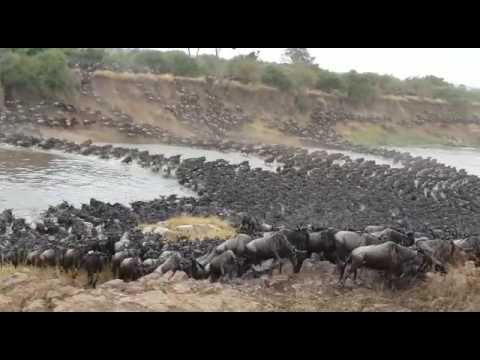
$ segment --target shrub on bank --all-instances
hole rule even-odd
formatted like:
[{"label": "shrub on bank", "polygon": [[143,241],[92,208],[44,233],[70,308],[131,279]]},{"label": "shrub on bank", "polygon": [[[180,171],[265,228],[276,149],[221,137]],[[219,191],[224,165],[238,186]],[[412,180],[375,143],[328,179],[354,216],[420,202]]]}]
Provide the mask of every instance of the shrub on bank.
[{"label": "shrub on bank", "polygon": [[195,58],[195,59],[198,64],[200,73],[206,76],[212,76],[219,77],[223,76],[226,72],[226,68],[228,61],[224,59],[218,58],[213,55],[201,55]]},{"label": "shrub on bank", "polygon": [[368,103],[374,100],[377,95],[377,90],[376,85],[370,76],[364,74],[360,74],[354,71],[352,71],[347,74],[347,95],[349,100],[355,103]]},{"label": "shrub on bank", "polygon": [[264,69],[263,74],[261,79],[264,84],[275,87],[283,91],[288,91],[294,86],[290,78],[281,70],[275,66],[269,65]]},{"label": "shrub on bank", "polygon": [[301,64],[289,64],[287,65],[283,65],[285,72],[295,88],[298,89],[314,89],[319,70],[317,66]]},{"label": "shrub on bank", "polygon": [[48,97],[57,92],[68,92],[72,90],[74,86],[73,76],[68,66],[65,54],[59,49],[53,49],[37,52],[35,56],[30,56],[25,53],[17,52],[9,52],[3,55],[0,61],[0,81],[5,88],[6,93],[14,89],[35,92]]},{"label": "shrub on bank", "polygon": [[260,81],[261,77],[261,66],[259,62],[255,59],[251,57],[245,56],[237,56],[230,60],[228,63],[226,71],[226,76],[232,79],[240,82],[245,84],[252,83],[256,83]]},{"label": "shrub on bank", "polygon": [[473,102],[480,102],[480,92],[451,84],[441,78],[433,76],[418,77],[401,80],[392,76],[369,73],[360,74],[353,71],[345,74],[332,72],[320,69],[317,65],[297,63],[289,64],[276,64],[259,62],[256,54],[237,56],[230,60],[222,59],[212,55],[189,56],[183,51],[163,51],[131,49],[78,48],[0,48],[0,79],[3,83],[7,94],[13,87],[46,93],[71,89],[68,73],[65,69],[64,62],[84,68],[94,68],[98,66],[115,71],[151,72],[160,74],[169,73],[174,75],[191,77],[206,76],[224,77],[248,84],[261,82],[284,91],[302,91],[313,88],[347,97],[353,102],[362,103],[369,102],[379,95],[411,95],[423,98],[435,98],[445,100],[459,107],[464,107]]},{"label": "shrub on bank", "polygon": [[86,68],[94,66],[98,64],[102,64],[107,57],[107,53],[106,49],[102,48],[66,48],[62,50],[68,58],[71,65],[78,65],[82,68]]},{"label": "shrub on bank", "polygon": [[198,64],[195,59],[189,56],[181,51],[172,51],[170,52],[165,52],[164,54],[165,60],[167,64],[168,70],[167,72],[169,72],[177,76],[183,76],[194,77],[200,75],[200,69]]},{"label": "shrub on bank", "polygon": [[342,92],[346,92],[346,85],[344,79],[339,75],[330,71],[320,70],[315,84],[315,88],[329,93],[336,91]]},{"label": "shrub on bank", "polygon": [[154,73],[161,74],[165,73],[169,71],[169,67],[166,59],[163,53],[156,51],[141,51],[136,54],[133,59],[133,63],[138,67],[143,67],[149,70]]}]

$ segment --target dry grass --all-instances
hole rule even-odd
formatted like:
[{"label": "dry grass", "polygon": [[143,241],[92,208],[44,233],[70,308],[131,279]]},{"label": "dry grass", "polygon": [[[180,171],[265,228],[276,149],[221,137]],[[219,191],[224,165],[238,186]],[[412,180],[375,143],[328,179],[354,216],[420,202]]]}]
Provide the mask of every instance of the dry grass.
[{"label": "dry grass", "polygon": [[[84,271],[80,271],[74,279],[71,273],[67,274],[58,268],[50,267],[43,268],[21,265],[16,268],[12,265],[5,265],[0,268],[0,283],[4,280],[16,274],[26,274],[33,279],[40,281],[52,280],[53,279],[60,279],[65,284],[76,286],[84,286],[87,282],[87,276]],[[99,275],[98,284],[104,283],[113,279],[113,275],[108,265]]]},{"label": "dry grass", "polygon": [[148,73],[137,73],[119,72],[115,72],[104,70],[99,70],[94,73],[94,77],[101,77],[113,80],[130,81],[166,81],[173,82],[176,78],[171,74],[163,74],[159,75]]},{"label": "dry grass", "polygon": [[204,217],[197,217],[182,215],[154,225],[141,225],[139,228],[145,231],[154,231],[156,227],[161,227],[172,231],[172,236],[166,236],[166,240],[175,241],[181,238],[186,238],[192,240],[200,240],[216,238],[225,240],[235,236],[236,232],[232,225],[226,221],[214,216]]},{"label": "dry grass", "polygon": [[480,268],[476,268],[468,262],[466,266],[451,268],[447,275],[435,274],[431,274],[427,282],[408,291],[400,294],[399,301],[405,305],[418,311],[480,311]]}]

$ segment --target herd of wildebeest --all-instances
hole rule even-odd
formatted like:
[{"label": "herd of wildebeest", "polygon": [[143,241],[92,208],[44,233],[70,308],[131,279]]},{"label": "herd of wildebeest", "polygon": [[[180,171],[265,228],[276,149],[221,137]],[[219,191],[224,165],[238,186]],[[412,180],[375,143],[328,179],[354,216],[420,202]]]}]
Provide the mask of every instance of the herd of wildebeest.
[{"label": "herd of wildebeest", "polygon": [[[45,139],[19,134],[0,134],[0,141],[11,145],[97,156],[103,159],[118,159],[126,164],[134,162],[157,173],[177,178],[180,184],[194,190],[199,196],[189,198],[163,197],[147,202],[136,202],[129,206],[105,203],[93,199],[79,208],[65,203],[49,208],[38,221],[29,224],[23,219],[16,219],[9,209],[0,214],[0,255],[2,264],[58,267],[73,274],[84,268],[88,275],[88,285],[95,287],[100,272],[110,266],[114,276],[130,282],[153,272],[163,273],[182,271],[194,279],[245,279],[270,274],[277,268],[281,272],[285,261],[291,262],[294,274],[300,272],[306,258],[329,261],[336,265],[341,285],[350,277],[356,280],[357,270],[363,267],[379,270],[392,287],[397,279],[420,280],[429,271],[447,272],[450,265],[460,261],[480,259],[480,240],[477,222],[480,207],[479,178],[432,160],[384,149],[367,149],[370,154],[390,158],[402,166],[395,168],[362,159],[353,160],[345,155],[270,145],[256,146],[226,142],[189,144],[198,147],[237,151],[262,157],[273,169],[251,168],[248,161],[233,165],[224,160],[206,161],[206,157],[183,159],[179,156],[166,157],[128,148],[95,145],[90,142],[80,144],[58,139]],[[230,221],[237,229],[238,235],[225,241],[214,239],[168,241],[160,234],[144,234],[138,227],[142,224],[159,222],[180,214],[199,216],[215,215]]]}]

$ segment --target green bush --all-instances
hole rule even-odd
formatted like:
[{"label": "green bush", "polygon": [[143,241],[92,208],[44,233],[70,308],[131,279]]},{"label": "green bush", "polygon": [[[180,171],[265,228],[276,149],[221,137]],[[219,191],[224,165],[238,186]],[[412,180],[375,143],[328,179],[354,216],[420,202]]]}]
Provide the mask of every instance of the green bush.
[{"label": "green bush", "polygon": [[154,73],[166,73],[170,71],[169,65],[167,60],[162,52],[151,50],[153,51],[144,51],[138,52],[135,56],[133,60],[133,64],[137,67],[142,67],[147,69]]},{"label": "green bush", "polygon": [[72,74],[68,66],[66,58],[63,52],[58,49],[50,49],[39,53],[34,57],[35,67],[35,75],[37,79],[39,87],[48,94],[59,91],[70,91],[73,86],[73,79]]},{"label": "green bush", "polygon": [[185,53],[181,51],[171,51],[164,53],[165,59],[168,65],[169,70],[168,72],[173,74],[177,76],[190,76],[192,77],[200,75],[200,69],[195,59],[189,56]]},{"label": "green bush", "polygon": [[82,68],[86,68],[91,67],[98,64],[102,64],[107,56],[107,51],[103,48],[68,48],[63,50],[68,59],[71,64],[78,64]]},{"label": "green bush", "polygon": [[299,89],[314,88],[318,74],[319,70],[316,66],[312,65],[298,64],[291,64],[287,65],[284,65],[285,72],[292,82],[294,87]]},{"label": "green bush", "polygon": [[283,91],[287,91],[291,89],[293,85],[292,82],[283,71],[272,65],[269,65],[264,69],[263,74],[261,79],[263,83],[277,88]]},{"label": "green bush", "polygon": [[135,66],[135,59],[140,52],[138,51],[117,51],[113,52],[108,52],[103,61],[106,66],[113,69],[117,71],[125,71],[134,70]]},{"label": "green bush", "polygon": [[0,63],[0,79],[2,84],[4,85],[7,92],[12,88],[16,87],[21,88],[26,88],[33,90],[38,84],[38,80],[36,77],[36,64],[34,58],[17,52],[10,52],[3,56]]},{"label": "green bush", "polygon": [[332,92],[336,90],[341,92],[346,91],[346,85],[344,81],[341,76],[335,73],[328,71],[320,71],[316,82],[315,87],[320,90],[328,92]]},{"label": "green bush", "polygon": [[67,61],[63,52],[59,49],[52,48],[41,52],[37,52],[35,56],[30,56],[25,52],[10,52],[1,57],[0,64],[0,81],[4,86],[6,92],[14,89],[32,91],[45,96],[51,96],[57,92],[68,92],[73,89],[74,83],[72,74],[68,67]]},{"label": "green bush", "polygon": [[201,55],[194,59],[199,66],[199,70],[201,74],[209,76],[217,76],[215,77],[221,76],[226,73],[226,68],[227,60],[222,59],[217,57],[213,55]]},{"label": "green bush", "polygon": [[231,59],[228,63],[226,73],[227,76],[233,79],[241,82],[245,84],[259,82],[261,77],[261,66],[259,62],[255,59],[251,57],[245,56],[238,56]]},{"label": "green bush", "polygon": [[358,103],[368,103],[374,100],[377,95],[376,85],[370,76],[364,74],[360,74],[354,71],[352,71],[347,74],[347,95],[349,99],[353,102]]}]

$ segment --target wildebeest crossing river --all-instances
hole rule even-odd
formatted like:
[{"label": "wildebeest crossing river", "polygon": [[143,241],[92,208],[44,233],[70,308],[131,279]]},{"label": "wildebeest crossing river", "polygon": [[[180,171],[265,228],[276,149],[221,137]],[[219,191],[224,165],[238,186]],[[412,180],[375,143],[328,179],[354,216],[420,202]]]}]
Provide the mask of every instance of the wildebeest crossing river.
[{"label": "wildebeest crossing river", "polygon": [[[23,150],[5,148],[6,158],[19,179],[32,179],[32,171],[25,171],[33,163],[46,179],[33,177],[30,192],[36,192],[35,183],[50,184],[48,190],[56,192],[65,183],[82,190],[84,176],[92,178],[93,191],[81,195],[91,199],[89,203],[76,208],[66,203],[48,209],[43,219],[29,227],[23,219],[16,219],[8,210],[0,213],[2,228],[5,233],[3,244],[5,259],[15,265],[22,261],[35,264],[37,255],[54,265],[67,259],[81,259],[89,272],[89,283],[94,286],[96,282],[90,275],[99,272],[102,263],[121,255],[129,256],[132,279],[154,264],[158,254],[168,253],[171,269],[183,269],[195,279],[214,274],[225,276],[223,265],[230,265],[242,274],[255,264],[273,257],[281,264],[280,258],[288,257],[298,273],[304,257],[320,251],[325,258],[341,266],[349,262],[348,253],[359,244],[374,245],[386,243],[385,247],[359,254],[359,257],[382,259],[383,269],[389,258],[396,275],[409,274],[413,276],[433,265],[445,270],[437,255],[426,255],[430,248],[404,251],[397,246],[411,247],[418,240],[447,241],[452,247],[444,250],[453,256],[453,239],[473,238],[476,245],[479,231],[477,219],[480,209],[479,178],[455,167],[446,165],[434,160],[392,150],[350,147],[370,155],[355,154],[351,157],[330,151],[286,147],[281,145],[255,145],[224,142],[198,143],[192,142],[192,146],[229,151],[234,154],[192,149],[156,146],[137,148],[130,146],[95,145],[90,142],[78,144],[58,139],[44,139],[20,135],[4,136],[6,143],[17,146]],[[144,235],[137,226],[154,223],[185,213],[195,215],[216,215],[233,221],[239,230],[255,236],[276,229],[284,229],[274,235],[247,240],[252,242],[222,253],[220,259],[208,257],[216,254],[205,241],[174,245],[184,253],[173,252],[154,239],[164,235]],[[143,189],[152,201],[134,201],[131,209],[107,199],[94,200],[104,193],[95,189],[106,187],[108,196],[117,196],[135,186],[137,173],[156,180]],[[360,235],[355,231],[375,227],[374,235]],[[130,169],[126,180],[118,181],[118,175],[125,167]],[[373,161],[372,156],[383,157],[396,166]],[[156,186],[175,196],[161,197],[159,192],[154,193]],[[17,204],[29,195],[16,193]],[[63,169],[61,160],[56,166],[55,157],[67,160]],[[194,197],[180,192],[190,188]],[[212,237],[213,245],[217,246],[220,239]],[[73,181],[68,180],[73,167],[74,171]],[[37,152],[25,149],[44,149]],[[114,201],[128,203],[121,198]]]},{"label": "wildebeest crossing river", "polygon": [[[0,148],[0,209],[12,208],[16,215],[30,219],[36,218],[50,205],[65,201],[77,205],[88,202],[92,196],[106,202],[118,202],[126,205],[134,201],[143,200],[150,200],[162,195],[196,196],[192,191],[178,184],[175,179],[159,176],[137,165],[127,166],[116,160],[101,160],[95,157],[85,157],[80,155],[68,154],[53,150],[49,151],[42,151],[31,149],[21,149],[3,144]],[[205,156],[208,161],[223,159],[233,163],[238,163],[248,160],[251,166],[274,170],[276,164],[266,164],[260,158],[239,153],[214,151],[188,147],[155,144],[149,145],[135,145],[121,144],[121,146],[147,150],[153,154],[159,153],[169,156],[181,154],[183,158]],[[480,150],[468,148],[424,147],[395,149],[402,151],[407,151],[416,156],[431,157],[442,163],[462,169],[473,175],[480,175]],[[392,166],[396,166],[392,161],[369,155],[342,151],[352,158],[363,158]],[[310,151],[318,150],[312,147]],[[331,149],[327,152],[337,152]]]},{"label": "wildebeest crossing river", "polygon": [[[3,144],[0,148],[0,209],[12,209],[15,215],[30,220],[36,218],[51,205],[66,201],[76,206],[86,203],[93,197],[106,202],[128,204],[135,201],[151,200],[161,195],[195,196],[194,192],[182,186],[173,178],[166,178],[134,164],[126,165],[117,160],[101,160],[96,157],[87,157],[75,154],[67,154],[56,150],[42,151],[35,149],[23,149]],[[122,145],[121,146],[138,148],[149,151],[153,154],[160,153],[170,156],[180,154],[184,157],[192,157],[205,156],[209,161],[223,158],[233,163],[237,163],[247,160],[255,167],[272,168],[274,165],[267,165],[259,158],[236,153],[223,153],[215,151],[165,145]]]}]

